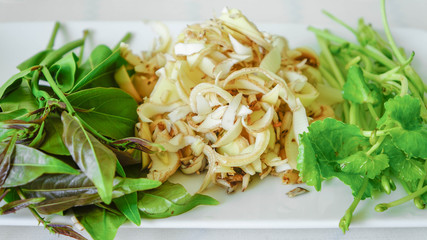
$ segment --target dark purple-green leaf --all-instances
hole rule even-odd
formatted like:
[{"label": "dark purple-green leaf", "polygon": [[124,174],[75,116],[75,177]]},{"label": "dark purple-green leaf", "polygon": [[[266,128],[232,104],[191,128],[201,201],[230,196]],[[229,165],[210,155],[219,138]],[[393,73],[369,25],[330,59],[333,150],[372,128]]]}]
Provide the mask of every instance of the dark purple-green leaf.
[{"label": "dark purple-green leaf", "polygon": [[[72,174],[76,175],[80,173],[80,172],[62,161],[52,156],[46,154],[34,148],[19,144],[16,144],[13,163],[12,163],[9,175],[5,181],[2,187],[10,187],[19,186],[25,184],[34,180],[44,174],[53,174],[57,173],[68,174]],[[6,146],[4,144],[0,144],[0,150]]]},{"label": "dark purple-green leaf", "polygon": [[78,119],[64,111],[61,116],[64,128],[63,136],[62,136],[64,144],[66,145],[72,157],[79,167],[94,184],[97,187],[99,194],[104,202],[108,204],[111,203],[112,198],[113,182],[115,171],[117,158],[116,158],[115,154],[87,131],[83,127]]},{"label": "dark purple-green leaf", "polygon": [[38,203],[43,201],[45,199],[43,198],[28,198],[30,199],[26,199],[18,200],[8,203],[4,205],[0,208],[0,215],[4,215],[7,214],[14,213],[19,210]]}]

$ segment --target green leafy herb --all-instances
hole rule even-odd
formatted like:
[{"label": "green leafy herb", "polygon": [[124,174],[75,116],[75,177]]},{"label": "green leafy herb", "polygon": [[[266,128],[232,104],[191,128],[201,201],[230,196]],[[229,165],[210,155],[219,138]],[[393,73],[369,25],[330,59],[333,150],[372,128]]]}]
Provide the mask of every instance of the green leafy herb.
[{"label": "green leafy herb", "polygon": [[185,188],[178,184],[173,184],[169,182],[164,182],[159,188],[149,191],[141,193],[141,196],[138,202],[138,208],[140,209],[142,217],[149,218],[163,218],[178,215],[188,211],[195,207],[199,205],[214,205],[218,204],[218,201],[206,195],[196,194],[192,196],[185,190]]},{"label": "green leafy herb", "polygon": [[319,190],[322,179],[335,177],[351,187],[354,195],[354,200],[339,223],[340,228],[345,232],[349,229],[353,214],[360,200],[371,196],[373,190],[389,193],[397,188],[392,179],[398,178],[408,195],[390,203],[377,205],[375,210],[382,211],[413,199],[417,208],[424,208],[427,201],[427,188],[425,179],[427,175],[427,115],[425,93],[426,88],[421,79],[410,64],[414,57],[414,53],[407,59],[402,50],[396,45],[388,25],[385,13],[385,0],[381,0],[381,7],[385,33],[388,41],[383,40],[372,26],[360,20],[356,30],[329,13],[326,14],[354,34],[359,43],[350,42],[326,30],[321,30],[312,27],[308,28],[315,33],[318,38],[321,49],[320,60],[320,69],[329,86],[343,92],[343,101],[336,106],[336,114],[343,122],[331,119],[315,122],[309,127],[309,132],[301,135],[297,167],[304,181]]},{"label": "green leafy herb", "polygon": [[83,208],[76,208],[74,211],[76,216],[79,221],[93,238],[95,240],[110,240],[114,239],[118,229],[126,220],[126,217],[122,215],[118,215],[107,210],[103,208],[95,207],[85,207]]},{"label": "green leafy herb", "polygon": [[97,131],[106,136],[119,139],[131,136],[134,134],[134,126],[137,121],[137,115],[135,109],[137,108],[137,104],[134,99],[122,90],[115,88],[92,88],[73,93],[66,97],[74,107],[87,111],[77,112],[78,116]]},{"label": "green leafy herb", "polygon": [[98,189],[100,195],[104,202],[108,204],[111,202],[112,196],[112,189],[115,170],[117,158],[114,153],[88,132],[83,127],[79,120],[64,111],[61,116],[64,126],[63,140],[74,160],[82,171],[89,177]]},{"label": "green leafy herb", "polygon": [[[15,149],[14,155],[14,159],[10,169],[9,176],[4,183],[2,187],[10,187],[19,186],[27,183],[35,179],[44,174],[50,173],[51,174],[55,173],[72,174],[76,175],[80,173],[79,171],[71,167],[57,158],[48,155],[38,150],[24,145],[16,144]],[[0,149],[2,150],[6,148],[5,144],[0,144]]]}]

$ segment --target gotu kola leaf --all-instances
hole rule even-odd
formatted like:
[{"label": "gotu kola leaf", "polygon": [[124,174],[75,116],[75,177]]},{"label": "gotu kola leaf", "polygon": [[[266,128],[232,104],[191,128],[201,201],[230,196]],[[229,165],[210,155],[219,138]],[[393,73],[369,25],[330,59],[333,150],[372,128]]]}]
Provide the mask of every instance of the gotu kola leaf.
[{"label": "gotu kola leaf", "polygon": [[360,151],[348,157],[338,161],[341,165],[343,172],[358,174],[364,176],[366,175],[368,178],[373,179],[389,166],[388,161],[389,163],[389,159],[386,154],[382,154],[371,156],[366,153],[365,151]]},{"label": "gotu kola leaf", "polygon": [[62,112],[61,117],[64,126],[63,139],[64,144],[66,145],[73,159],[85,174],[94,184],[97,188],[100,196],[105,203],[107,204],[111,203],[112,198],[113,182],[115,171],[117,158],[113,152],[105,146],[91,134],[84,129],[78,118],[72,116],[65,111]]},{"label": "gotu kola leaf", "polygon": [[137,112],[136,114],[137,102],[132,97],[120,89],[114,88],[92,88],[73,93],[67,96],[68,99],[73,106],[82,109],[89,110],[85,111],[77,112],[78,116],[101,134],[117,139],[128,137],[134,135],[134,126],[137,121]]},{"label": "gotu kola leaf", "polygon": [[427,127],[420,115],[421,111],[421,105],[420,100],[417,99],[408,95],[402,96],[404,97],[396,96],[395,98],[391,99],[385,103],[385,113],[378,123],[378,127],[382,127],[385,126],[391,129],[390,132],[394,144],[410,156],[423,158],[427,158]]},{"label": "gotu kola leaf", "polygon": [[188,211],[195,207],[199,205],[217,205],[218,201],[206,195],[196,194],[192,196],[188,193],[182,185],[178,184],[174,184],[169,182],[165,182],[159,187],[153,190],[142,192],[139,200],[138,201],[138,207],[141,212],[141,216],[147,218],[163,218],[178,215]]},{"label": "gotu kola leaf", "polygon": [[[340,170],[339,161],[359,151],[364,147],[369,145],[368,138],[363,136],[360,129],[354,125],[349,125],[331,118],[326,119],[312,123],[309,127],[308,133],[303,134],[300,140],[300,150],[304,154],[299,154],[297,161],[297,168],[308,184],[316,187],[316,189],[320,189],[320,181],[324,178],[328,179],[333,177],[337,177],[343,182],[352,188],[353,194],[357,194],[362,184],[363,180],[358,174],[347,173]],[[320,177],[318,170],[320,168]]]},{"label": "gotu kola leaf", "polygon": [[376,94],[370,90],[364,78],[363,73],[359,66],[353,65],[348,71],[347,80],[343,87],[343,98],[357,104],[365,103],[369,103],[374,104],[379,100]]}]

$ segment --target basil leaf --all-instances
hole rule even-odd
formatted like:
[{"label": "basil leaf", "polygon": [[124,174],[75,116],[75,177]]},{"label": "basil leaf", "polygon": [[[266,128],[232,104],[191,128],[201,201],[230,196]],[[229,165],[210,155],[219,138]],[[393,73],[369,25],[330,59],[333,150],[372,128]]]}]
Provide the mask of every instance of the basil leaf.
[{"label": "basil leaf", "polygon": [[17,109],[19,110],[15,110],[6,112],[0,112],[0,122],[3,121],[14,119],[15,119],[24,115],[29,111],[25,109]]},{"label": "basil leaf", "polygon": [[8,177],[10,171],[10,167],[14,152],[17,138],[17,137],[16,133],[3,148],[1,151],[0,156],[0,187],[3,186],[3,185]]},{"label": "basil leaf", "polygon": [[[75,169],[58,159],[54,157],[48,155],[34,148],[19,144],[18,143],[15,147],[14,159],[11,167],[9,175],[5,181],[2,187],[10,187],[19,186],[27,183],[35,179],[44,174],[49,173],[53,174],[54,173],[72,174],[76,175],[80,173],[79,171]],[[0,149],[4,148],[6,144],[0,144]]]},{"label": "basil leaf", "polygon": [[61,115],[64,131],[62,136],[64,144],[66,145],[73,159],[79,167],[88,177],[94,184],[96,186],[103,201],[107,204],[111,203],[112,197],[113,180],[115,173],[116,163],[117,159],[114,153],[88,132],[83,127],[78,119],[72,116],[65,111]]},{"label": "basil leaf", "polygon": [[[74,92],[82,88],[86,85],[95,81],[101,84],[97,86],[106,86],[101,83],[103,82],[108,82],[107,86],[117,86],[112,78],[112,74],[114,74],[115,68],[115,64],[120,58],[120,50],[119,48],[113,51],[110,50],[107,46],[103,45],[99,45],[94,49],[90,55],[89,59],[83,64],[79,67],[76,83],[74,87],[69,92]],[[105,81],[99,81],[101,80],[107,80]]]},{"label": "basil leaf", "polygon": [[33,71],[31,68],[28,68],[16,74],[7,80],[0,88],[0,99],[4,98],[3,97],[19,87],[22,81],[22,78],[29,74],[29,73]]},{"label": "basil leaf", "polygon": [[217,205],[218,201],[206,195],[196,194],[192,196],[188,193],[182,185],[178,184],[174,184],[169,182],[166,182],[156,189],[148,191],[142,192],[140,198],[138,202],[138,207],[141,212],[141,216],[147,218],[163,218],[178,215],[188,211],[195,207],[199,205]]},{"label": "basil leaf", "polygon": [[138,105],[136,101],[129,95],[120,89],[114,88],[93,88],[76,92],[67,96],[68,99],[73,106],[77,108],[88,110],[89,111],[77,112],[79,117],[96,130],[103,135],[117,139],[125,138],[134,135],[134,127],[137,122],[138,117],[136,111]]},{"label": "basil leaf", "polygon": [[17,89],[11,92],[6,96],[2,99],[0,101],[0,105],[1,107],[3,112],[6,112],[19,110],[24,109],[28,110],[28,112],[34,111],[34,110],[38,109],[38,104],[35,97],[33,95],[31,91],[31,89],[28,82],[26,81],[22,81]]},{"label": "basil leaf", "polygon": [[[93,204],[101,202],[101,199],[96,188],[89,178],[83,174],[76,175],[55,174],[57,175],[44,175],[29,183],[21,187],[26,197],[33,198],[40,197],[44,197],[46,200],[37,205],[37,209],[40,213],[47,214],[51,214],[65,210],[75,206],[81,206]],[[154,188],[160,185],[160,182],[143,178],[139,179],[115,178],[113,185],[114,185],[113,198],[117,198],[130,193]]]},{"label": "basil leaf", "polygon": [[138,226],[141,224],[141,218],[137,204],[138,200],[138,196],[136,191],[132,193],[128,194],[118,198],[113,199],[113,201],[116,206],[126,217],[128,219],[134,223]]},{"label": "basil leaf", "polygon": [[92,206],[90,207],[78,208],[74,209],[75,215],[79,221],[84,227],[94,240],[112,240],[114,239],[118,229],[126,220],[126,217],[122,215],[117,215],[103,208]]},{"label": "basil leaf", "polygon": [[49,70],[54,78],[58,86],[63,92],[67,92],[68,91],[73,87],[75,78],[75,75],[77,67],[76,63],[78,59],[78,58],[74,53],[70,53],[65,56],[61,58],[49,68]]},{"label": "basil leaf", "polygon": [[29,198],[31,199],[27,199],[17,200],[6,204],[0,208],[0,215],[4,215],[7,214],[14,213],[19,210],[23,208],[25,208],[38,203],[44,200],[44,198]]},{"label": "basil leaf", "polygon": [[39,148],[44,151],[51,154],[60,155],[70,156],[70,153],[67,148],[64,144],[62,139],[63,129],[63,125],[60,118],[57,116],[53,116],[55,115],[51,114],[46,118],[45,123],[45,130],[46,136],[45,134],[44,140]]}]

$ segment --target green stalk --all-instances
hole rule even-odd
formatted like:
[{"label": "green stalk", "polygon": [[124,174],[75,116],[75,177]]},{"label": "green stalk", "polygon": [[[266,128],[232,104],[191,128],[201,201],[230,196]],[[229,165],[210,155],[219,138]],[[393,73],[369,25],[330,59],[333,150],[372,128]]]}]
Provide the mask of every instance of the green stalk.
[{"label": "green stalk", "polygon": [[381,0],[381,12],[383,25],[386,36],[389,42],[391,48],[396,57],[401,64],[405,63],[405,59],[399,50],[391,34],[386,15],[385,2],[385,0]]},{"label": "green stalk", "polygon": [[341,89],[339,85],[325,67],[320,66],[319,69],[320,72],[323,78],[327,81],[330,86],[335,88],[337,89]]},{"label": "green stalk", "polygon": [[323,13],[333,20],[334,21],[341,25],[350,31],[355,35],[357,35],[357,31],[347,24],[341,20],[325,10],[322,10],[322,14]]},{"label": "green stalk", "polygon": [[368,178],[365,176],[363,183],[357,195],[354,199],[354,200],[350,206],[346,211],[344,216],[342,217],[340,221],[339,226],[343,232],[344,233],[349,230],[349,226],[351,222],[353,214],[356,208],[362,197],[365,192],[369,182],[369,178]]},{"label": "green stalk", "polygon": [[377,121],[379,120],[379,118],[372,104],[371,103],[367,103],[367,106],[370,113],[374,120]]},{"label": "green stalk", "polygon": [[404,68],[405,73],[413,84],[415,85],[418,92],[422,100],[424,97],[424,84],[422,80],[412,67],[410,65],[406,65],[411,61],[411,58],[407,61],[397,46],[397,45],[391,33],[387,19],[385,7],[385,0],[381,0],[381,10],[383,26],[385,31],[386,36],[389,42],[391,48],[397,59]]},{"label": "green stalk", "polygon": [[358,117],[358,108],[359,110],[358,104],[352,103],[350,103],[350,107],[349,120],[349,124],[353,124],[359,126]]},{"label": "green stalk", "polygon": [[75,115],[75,111],[72,106],[71,104],[60,89],[55,82],[48,69],[46,68],[48,67],[42,67],[42,70],[41,70],[47,81],[54,92],[58,97],[60,100],[66,104],[67,111],[72,115]]},{"label": "green stalk", "polygon": [[427,186],[424,186],[424,187],[402,198],[392,202],[388,203],[384,203],[378,204],[375,208],[375,209],[377,212],[381,212],[385,211],[390,208],[393,207],[400,205],[423,194],[427,192]]},{"label": "green stalk", "polygon": [[[79,54],[78,60],[76,64],[78,65],[76,66],[80,66],[81,63],[83,58],[85,44],[83,43],[81,46]],[[82,37],[83,42],[85,42],[88,34],[88,30],[85,30],[83,33],[83,39]]]},{"label": "green stalk", "polygon": [[377,141],[366,153],[368,156],[370,155],[380,147],[386,136],[384,135],[382,136],[380,136],[380,137]]},{"label": "green stalk", "polygon": [[331,34],[327,32],[313,27],[310,27],[307,29],[313,32],[319,37],[319,36],[327,40],[338,43],[339,44],[349,44],[350,47],[359,51],[363,54],[364,54],[374,59],[382,64],[388,68],[391,69],[397,66],[398,65],[388,58],[383,54],[377,50],[363,47],[349,42],[346,40],[337,36]]},{"label": "green stalk", "polygon": [[52,34],[49,41],[47,46],[46,49],[48,50],[52,50],[53,48],[57,33],[59,29],[60,25],[60,23],[59,22],[55,22],[54,28],[52,32]]},{"label": "green stalk", "polygon": [[[414,204],[417,208],[422,209],[426,208],[424,203],[420,197],[415,197],[414,200]],[[411,194],[412,194],[412,192],[406,182],[402,180],[400,180],[401,184],[408,195]]]},{"label": "green stalk", "polygon": [[318,41],[322,51],[324,53],[329,65],[331,68],[333,74],[338,82],[338,85],[342,88],[345,82],[344,78],[333,57],[329,49],[327,41],[324,38],[318,37]]},{"label": "green stalk", "polygon": [[124,43],[128,42],[130,39],[131,37],[132,39],[132,33],[128,32],[128,34],[127,32],[125,36],[123,36],[123,37],[116,45],[113,49],[115,50],[119,48],[121,43],[123,42]]},{"label": "green stalk", "polygon": [[40,65],[44,66],[49,67],[58,60],[65,54],[70,51],[84,44],[84,39],[80,39],[68,43],[53,52],[46,57],[40,64]]}]

